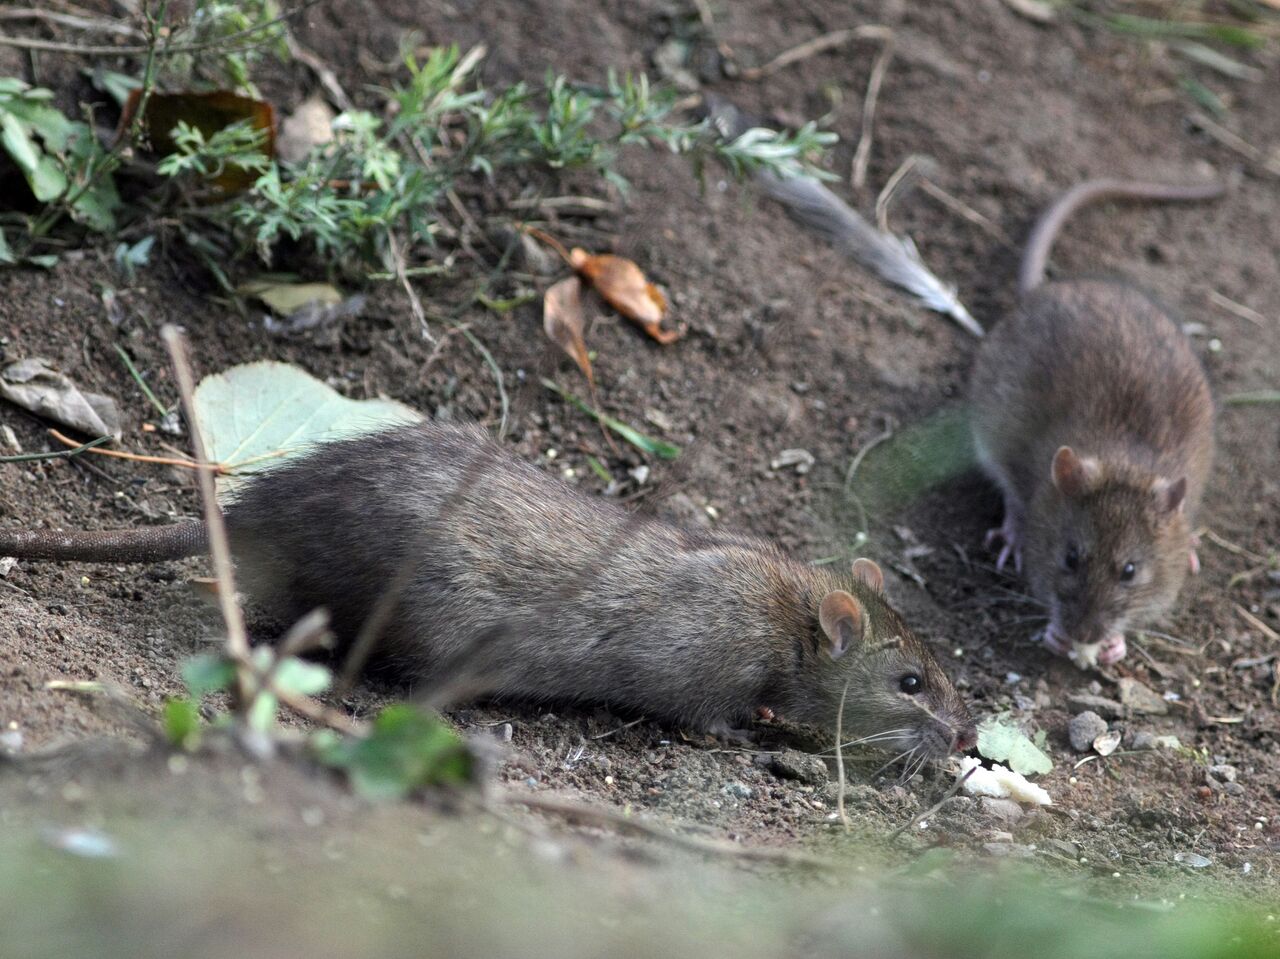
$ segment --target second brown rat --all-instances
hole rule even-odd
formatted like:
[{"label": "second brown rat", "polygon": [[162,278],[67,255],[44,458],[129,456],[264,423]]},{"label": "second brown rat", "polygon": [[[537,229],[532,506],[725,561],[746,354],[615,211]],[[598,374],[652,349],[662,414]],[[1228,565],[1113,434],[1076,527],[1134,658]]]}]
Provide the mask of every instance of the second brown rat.
[{"label": "second brown rat", "polygon": [[970,382],[972,426],[979,461],[1004,494],[1005,522],[987,538],[1003,540],[998,566],[1012,560],[1049,616],[1042,640],[1052,651],[1110,664],[1126,655],[1125,630],[1151,621],[1171,607],[1189,569],[1199,569],[1191,534],[1213,455],[1214,405],[1203,370],[1184,333],[1151,298],[1125,282],[1075,279],[1042,282],[1051,244],[1065,220],[1082,205],[1108,198],[1184,201],[1210,199],[1224,192],[1219,184],[1176,186],[1095,179],[1068,191],[1041,216],[1028,242],[1019,274],[1020,302],[1014,314],[996,326],[983,343]]},{"label": "second brown rat", "polygon": [[[225,515],[240,579],[250,593],[285,622],[325,606],[340,638],[354,638],[393,583],[402,586],[376,652],[383,666],[406,678],[432,682],[460,662],[486,692],[531,700],[600,703],[707,730],[747,720],[759,706],[834,730],[843,699],[843,733],[911,757],[935,758],[973,746],[977,735],[965,706],[932,655],[884,599],[881,570],[865,559],[840,572],[796,562],[765,542],[740,536],[689,531],[629,514],[614,503],[585,496],[512,455],[477,430],[427,423],[332,443],[256,478],[230,503]],[[98,533],[0,530],[0,555],[49,559],[121,562],[176,558],[203,551],[204,526],[188,523],[156,529]]]}]

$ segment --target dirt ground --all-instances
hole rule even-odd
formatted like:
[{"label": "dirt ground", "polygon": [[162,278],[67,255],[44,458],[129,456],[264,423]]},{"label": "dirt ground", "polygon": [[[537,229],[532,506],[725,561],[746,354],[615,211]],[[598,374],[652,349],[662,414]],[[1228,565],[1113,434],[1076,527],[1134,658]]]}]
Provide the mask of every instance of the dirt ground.
[{"label": "dirt ground", "polygon": [[[1047,736],[1055,769],[1041,779],[1057,808],[1008,820],[959,798],[890,846],[885,837],[941,797],[949,781],[933,774],[902,784],[872,763],[854,763],[848,805],[861,841],[883,844],[891,862],[940,844],[987,857],[1032,857],[1120,892],[1188,872],[1188,853],[1210,861],[1201,871],[1248,895],[1274,898],[1280,879],[1279,577],[1266,561],[1280,548],[1280,421],[1274,405],[1221,408],[1217,460],[1203,516],[1202,574],[1189,583],[1170,621],[1115,667],[1090,675],[1040,649],[1018,579],[995,571],[981,535],[999,520],[998,497],[975,476],[951,482],[872,522],[864,551],[890,572],[890,596],[938,653],[979,714],[1004,711]],[[851,201],[869,213],[877,191],[910,154],[931,157],[933,181],[987,218],[983,228],[915,189],[893,201],[890,218],[987,327],[1012,306],[1017,239],[1043,204],[1066,186],[1099,174],[1186,180],[1211,168],[1234,183],[1222,202],[1183,208],[1098,207],[1074,219],[1054,254],[1058,272],[1119,273],[1156,292],[1191,325],[1217,397],[1280,385],[1280,183],[1195,128],[1177,77],[1187,66],[1166,47],[1062,20],[1038,26],[996,0],[926,4],[747,1],[713,5],[717,36],[748,64],[838,27],[892,22],[898,41],[877,108],[868,187]],[[591,338],[604,408],[686,448],[677,462],[650,461],[650,482],[622,488],[638,507],[773,538],[803,558],[851,557],[855,531],[835,501],[850,460],[891,421],[905,428],[960,403],[976,340],[861,273],[742,186],[711,180],[704,192],[680,159],[644,152],[623,161],[635,190],[618,214],[557,225],[565,236],[630,255],[669,293],[686,338],[662,348],[600,310]],[[272,338],[256,313],[228,305],[179,250],[163,248],[133,286],[123,287],[106,245],[66,254],[53,270],[0,273],[0,360],[46,355],[83,386],[117,397],[125,413],[127,448],[159,453],[158,436],[140,431],[153,412],[115,355],[122,343],[165,400],[175,397],[156,330],[167,321],[184,326],[202,372],[264,357],[294,362],[354,398],[388,394],[430,414],[497,423],[501,407],[491,371],[461,335],[432,355],[397,288],[381,286],[333,345]],[[793,741],[765,729],[759,751],[685,738],[678,730],[597,712],[502,703],[453,710],[459,727],[511,741],[498,775],[511,788],[582,798],[651,814],[741,843],[838,849],[831,770],[795,754]],[[198,562],[115,568],[20,563],[0,580],[0,721],[30,751],[121,729],[91,703],[45,687],[49,680],[100,678],[124,685],[150,708],[179,691],[178,663],[218,637],[218,621],[187,583],[204,568]],[[296,32],[356,94],[377,82],[407,29],[431,43],[486,44],[485,81],[539,80],[548,66],[587,81],[609,69],[653,71],[652,56],[671,35],[694,37],[695,64],[713,55],[685,4],[539,0],[511,3],[329,0],[308,11]],[[198,509],[186,479],[159,468],[87,458],[0,467],[0,523],[96,529],[165,522]],[[595,494],[604,491],[585,458],[594,453],[620,479],[642,461],[633,450],[611,451],[586,419],[537,385],[538,371],[555,369],[536,302],[501,315],[473,306],[457,315],[490,350],[512,395],[511,446]],[[863,42],[817,55],[755,83],[712,77],[705,86],[760,114],[789,121],[822,116],[841,137],[832,169],[848,172],[875,45]],[[1065,735],[1082,693],[1113,699],[1129,677],[1165,696],[1168,715],[1120,714],[1124,745],[1114,757],[1080,764]],[[1280,149],[1280,59],[1271,51],[1236,53],[1264,73],[1259,83],[1195,74],[1230,102],[1232,123],[1260,148]],[[315,87],[299,66],[268,77],[262,92],[287,112]],[[26,452],[48,448],[45,424],[6,404],[0,416]],[[341,705],[365,715],[397,691],[366,685]],[[440,333],[457,290],[421,286]],[[769,467],[781,451],[799,448],[814,454],[811,473]],[[42,57],[29,80],[74,83],[73,68]],[[1135,734],[1176,735],[1184,749],[1132,750]],[[103,287],[115,287],[124,318],[113,324],[102,302]],[[1260,321],[1222,307],[1223,297],[1257,311]],[[10,780],[7,802],[38,795]]]}]

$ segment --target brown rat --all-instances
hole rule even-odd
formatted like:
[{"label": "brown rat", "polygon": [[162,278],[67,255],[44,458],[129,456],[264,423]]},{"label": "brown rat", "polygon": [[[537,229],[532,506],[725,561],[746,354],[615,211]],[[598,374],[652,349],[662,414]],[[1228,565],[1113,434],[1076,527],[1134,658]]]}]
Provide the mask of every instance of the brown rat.
[{"label": "brown rat", "polygon": [[[966,708],[936,661],[883,597],[883,577],[874,563],[861,559],[844,573],[799,563],[763,541],[715,533],[695,533],[629,514],[616,504],[583,495],[501,448],[478,430],[426,423],[333,443],[253,479],[227,508],[226,519],[240,578],[252,596],[287,622],[324,605],[340,638],[353,638],[389,585],[409,566],[411,571],[377,651],[381,663],[412,679],[438,680],[437,668],[467,657],[486,692],[529,699],[602,703],[704,729],[744,720],[759,706],[833,729],[842,696],[844,733],[914,757],[935,758],[973,746],[977,736]],[[146,561],[190,555],[203,550],[203,525],[189,523],[152,530],[100,533],[0,531],[0,555],[87,561]]]},{"label": "brown rat", "polygon": [[992,330],[979,351],[970,386],[973,436],[981,465],[1005,496],[1005,522],[987,538],[1003,540],[998,566],[1011,558],[1048,614],[1043,640],[1051,650],[1114,663],[1126,654],[1124,631],[1157,617],[1172,605],[1189,569],[1199,569],[1191,534],[1212,460],[1214,405],[1203,370],[1184,333],[1151,298],[1123,282],[1076,279],[1042,282],[1052,240],[1067,218],[1083,205],[1111,197],[1184,201],[1210,199],[1224,192],[1219,184],[1180,186],[1099,180],[1075,186],[1041,215],[1029,239],[1019,274],[1020,302],[1014,314]]}]

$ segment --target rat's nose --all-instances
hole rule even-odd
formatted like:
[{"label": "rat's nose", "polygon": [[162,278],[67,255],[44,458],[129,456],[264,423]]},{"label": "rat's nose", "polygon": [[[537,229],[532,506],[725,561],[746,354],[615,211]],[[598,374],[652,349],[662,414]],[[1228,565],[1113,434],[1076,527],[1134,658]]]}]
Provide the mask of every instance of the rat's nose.
[{"label": "rat's nose", "polygon": [[978,737],[976,727],[972,725],[968,725],[959,729],[955,736],[953,748],[953,751],[960,753],[965,753],[976,746]]}]

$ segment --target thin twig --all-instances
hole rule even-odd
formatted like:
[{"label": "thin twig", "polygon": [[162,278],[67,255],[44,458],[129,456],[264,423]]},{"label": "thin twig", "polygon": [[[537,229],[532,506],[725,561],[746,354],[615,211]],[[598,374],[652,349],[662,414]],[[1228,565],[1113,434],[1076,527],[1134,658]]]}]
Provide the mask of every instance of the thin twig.
[{"label": "thin twig", "polygon": [[504,378],[501,370],[491,353],[467,326],[461,326],[460,330],[464,336],[482,356],[486,364],[494,375],[499,394],[501,409],[501,416],[498,434],[499,439],[504,438],[507,430],[509,414],[509,398],[504,383]]},{"label": "thin twig", "polygon": [[727,63],[734,63],[736,55],[731,47],[720,39],[715,27],[713,15],[708,0],[692,0],[698,13],[701,24],[714,43],[718,52]]},{"label": "thin twig", "polygon": [[397,240],[394,231],[389,229],[387,233],[389,248],[395,267],[396,276],[408,296],[413,314],[418,323],[423,338],[430,343],[436,343],[435,337],[431,333],[428,325],[424,308],[406,273],[406,260],[402,254]]},{"label": "thin twig", "polygon": [[[132,56],[148,54],[155,48],[151,45],[137,46],[100,46],[71,44],[27,38],[0,36],[0,44],[26,49],[58,52],[88,56]],[[210,41],[198,43],[166,46],[163,50],[156,51],[156,55],[165,57],[178,54],[202,52],[234,45],[238,41],[273,28],[325,0],[304,0],[298,7],[271,20]]]},{"label": "thin twig", "polygon": [[1221,548],[1236,555],[1241,556],[1255,563],[1265,564],[1270,562],[1269,558],[1249,550],[1225,539],[1209,529],[1205,529],[1199,534]]},{"label": "thin twig", "polygon": [[1215,304],[1228,312],[1261,328],[1265,328],[1267,324],[1266,317],[1249,307],[1231,299],[1211,288],[1208,292],[1208,299]]},{"label": "thin twig", "polygon": [[894,32],[885,25],[870,24],[855,28],[838,30],[817,37],[789,49],[778,55],[760,67],[744,68],[741,72],[742,80],[759,80],[791,65],[828,50],[838,47],[855,40],[866,40],[873,39],[886,42],[892,38]]},{"label": "thin twig", "polygon": [[[98,455],[135,462],[178,467],[195,470],[201,470],[200,464],[194,461],[132,453],[121,450],[95,449],[89,450]],[[78,446],[76,441],[66,436],[55,429],[48,430],[51,437],[69,447],[77,447],[72,452],[85,449]],[[207,464],[207,468],[215,473],[220,474],[225,472],[220,464]]]},{"label": "thin twig", "polygon": [[843,756],[843,735],[842,728],[843,712],[849,683],[847,680],[842,690],[836,718],[836,759],[838,783],[837,802],[837,812],[846,832],[851,828],[850,822],[845,807],[846,780]]},{"label": "thin twig", "polygon": [[78,445],[73,441],[69,441],[76,448],[46,453],[15,455],[0,457],[0,464],[7,463],[15,463],[48,460],[73,458],[87,451],[91,451],[102,444],[111,441],[112,437],[108,435],[100,437],[87,443]]},{"label": "thin twig", "polygon": [[594,741],[600,740],[611,737],[619,733],[646,721],[646,717],[641,717],[633,720],[600,734],[590,737]]},{"label": "thin twig", "polygon": [[133,26],[123,21],[82,17],[51,11],[29,8],[0,9],[0,20],[36,20],[91,32],[111,33],[123,36],[140,37],[141,33]]},{"label": "thin twig", "polygon": [[339,82],[335,73],[316,53],[300,43],[290,32],[286,32],[286,41],[291,57],[309,68],[338,107],[343,111],[352,111],[356,109],[355,105]]},{"label": "thin twig", "polygon": [[1265,637],[1274,642],[1280,642],[1280,634],[1274,629],[1239,604],[1235,604],[1235,608],[1238,614],[1248,623],[1253,627],[1263,633]]},{"label": "thin twig", "polygon": [[914,817],[891,834],[889,839],[891,843],[908,830],[935,813],[951,798],[957,794],[967,780],[979,767],[974,766],[955,782],[952,786],[940,800],[928,809]]},{"label": "thin twig", "polygon": [[211,557],[218,584],[218,601],[227,632],[226,647],[228,658],[238,664],[235,703],[236,708],[248,708],[252,687],[245,665],[252,660],[243,615],[236,598],[234,576],[226,528],[216,497],[214,485],[214,471],[210,468],[194,406],[194,379],[184,338],[176,327],[166,324],[161,330],[161,336],[169,353],[190,433],[194,458],[201,467],[197,472]]},{"label": "thin twig", "polygon": [[892,417],[884,416],[884,430],[865,444],[858,450],[850,464],[845,477],[845,485],[846,491],[851,485],[854,477],[862,462],[870,451],[882,443],[892,438],[894,434],[896,424]]},{"label": "thin twig", "polygon": [[833,870],[841,868],[839,863],[810,855],[782,849],[739,845],[734,843],[696,837],[675,832],[634,817],[627,816],[609,809],[531,795],[519,795],[508,792],[500,798],[502,802],[558,815],[567,819],[614,828],[699,853],[791,865],[824,870]]},{"label": "thin twig", "polygon": [[894,52],[893,34],[890,29],[882,47],[874,62],[870,75],[863,103],[860,138],[855,150],[851,171],[851,185],[859,191],[865,184],[873,141],[874,118],[880,90]]},{"label": "thin twig", "polygon": [[884,233],[890,233],[887,217],[889,206],[904,182],[914,171],[924,158],[918,154],[911,154],[902,162],[888,179],[877,197],[875,205],[875,214],[878,228]]},{"label": "thin twig", "polygon": [[159,413],[161,417],[167,416],[169,411],[158,399],[143,378],[129,355],[121,345],[115,343],[115,349],[132,377],[148,399]]},{"label": "thin twig", "polygon": [[1216,122],[1203,113],[1196,111],[1188,115],[1191,122],[1220,144],[1246,158],[1273,176],[1280,176],[1280,153],[1270,156],[1232,131]]},{"label": "thin twig", "polygon": [[1011,249],[1015,248],[1015,243],[1000,226],[964,202],[943,189],[926,176],[922,176],[919,181],[919,188],[925,193],[938,201],[945,207],[986,232],[1003,245]]}]

